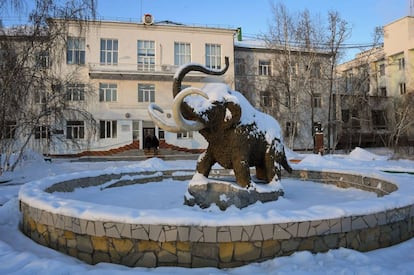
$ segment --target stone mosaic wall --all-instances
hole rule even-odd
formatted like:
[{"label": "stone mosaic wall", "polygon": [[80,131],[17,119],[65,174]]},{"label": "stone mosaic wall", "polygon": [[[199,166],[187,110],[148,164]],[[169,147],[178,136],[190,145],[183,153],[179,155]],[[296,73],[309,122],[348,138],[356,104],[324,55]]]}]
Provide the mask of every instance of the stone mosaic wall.
[{"label": "stone mosaic wall", "polygon": [[[389,246],[411,238],[414,233],[413,225],[414,209],[413,205],[362,216],[354,216],[325,220],[243,226],[220,226],[214,227],[157,225],[145,224],[126,224],[110,222],[92,221],[50,213],[44,210],[35,208],[21,200],[20,207],[22,214],[22,231],[34,241],[80,259],[88,263],[110,262],[131,266],[142,266],[147,267],[164,266],[203,267],[207,266],[223,268],[233,267],[291,254],[296,251],[307,250],[313,252],[323,252],[333,248],[345,247],[363,251]],[[302,171],[296,171],[295,175],[303,178],[341,185],[353,184],[374,191],[380,196],[391,192],[397,188],[394,184],[371,178],[337,173]]]}]

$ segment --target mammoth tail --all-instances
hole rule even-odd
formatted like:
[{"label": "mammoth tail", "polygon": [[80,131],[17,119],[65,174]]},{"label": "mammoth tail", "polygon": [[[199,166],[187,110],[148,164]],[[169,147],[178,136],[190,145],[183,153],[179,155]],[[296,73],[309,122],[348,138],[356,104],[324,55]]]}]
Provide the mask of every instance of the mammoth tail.
[{"label": "mammoth tail", "polygon": [[222,75],[228,70],[229,66],[229,59],[226,55],[225,60],[225,66],[226,67],[221,70],[213,70],[202,65],[198,64],[193,64],[191,63],[183,67],[178,71],[174,77],[173,88],[173,96],[175,99],[175,97],[181,90],[181,83],[186,74],[190,72],[191,71],[197,71],[210,75]]},{"label": "mammoth tail", "polygon": [[279,153],[278,152],[277,161],[288,173],[292,173],[292,169],[287,160],[287,158],[284,150],[283,148],[283,152]]}]

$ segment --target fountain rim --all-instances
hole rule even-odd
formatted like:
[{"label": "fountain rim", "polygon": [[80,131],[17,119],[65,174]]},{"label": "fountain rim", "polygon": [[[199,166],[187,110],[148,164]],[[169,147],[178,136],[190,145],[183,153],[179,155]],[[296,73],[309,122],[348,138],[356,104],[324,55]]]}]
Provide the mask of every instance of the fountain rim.
[{"label": "fountain rim", "polygon": [[[91,178],[106,175],[124,175],[154,172],[154,178],[159,178],[161,172],[163,178],[171,178],[178,177],[181,181],[183,177],[186,179],[196,171],[189,169],[169,169],[159,171],[155,170],[133,171],[136,167],[130,170],[126,169],[121,169],[109,173],[109,171],[89,171],[65,174],[34,181],[27,183],[20,188],[19,195],[19,201],[41,210],[49,212],[53,214],[66,216],[74,218],[82,218],[94,221],[111,221],[120,223],[139,224],[159,224],[159,219],[153,218],[161,211],[148,209],[136,209],[118,206],[109,206],[112,208],[128,214],[129,215],[114,215],[109,217],[100,204],[70,199],[59,198],[57,203],[55,197],[52,193],[45,192],[46,189],[58,184],[64,179],[67,181],[76,180],[82,178]],[[300,222],[324,219],[331,219],[342,218],[347,216],[364,215],[384,211],[391,210],[402,206],[400,202],[396,203],[387,202],[385,206],[381,204],[376,205],[375,209],[371,208],[369,212],[362,210],[344,214],[320,217],[304,217],[293,220],[288,218],[283,219],[273,219],[266,217],[258,217],[260,224],[270,224],[290,222]],[[191,222],[179,222],[183,220],[176,216],[172,219],[166,219],[165,224],[188,226],[194,225],[211,226],[242,226],[255,225],[259,221],[250,222],[242,215],[238,222],[229,223],[225,221],[220,221],[208,219],[204,215]],[[301,172],[310,173],[316,173],[335,174],[361,177],[363,179],[375,179],[389,184],[395,187],[395,191],[383,195],[399,192],[399,184],[383,177],[380,172],[372,173],[369,177],[362,174],[338,169],[332,170],[302,169],[304,170],[295,170],[296,178]],[[231,170],[225,169],[214,169],[211,174],[216,176],[221,175],[231,175]],[[406,206],[414,204],[414,198],[407,199]],[[73,213],[80,209],[79,204],[84,208],[85,212],[78,214]],[[140,216],[140,211],[146,211],[148,215]],[[307,181],[317,181],[320,179],[312,178],[308,178]],[[359,184],[351,186],[361,189]],[[176,215],[181,211],[171,212]],[[376,192],[373,189],[367,191]],[[151,218],[147,217],[152,214]]]}]

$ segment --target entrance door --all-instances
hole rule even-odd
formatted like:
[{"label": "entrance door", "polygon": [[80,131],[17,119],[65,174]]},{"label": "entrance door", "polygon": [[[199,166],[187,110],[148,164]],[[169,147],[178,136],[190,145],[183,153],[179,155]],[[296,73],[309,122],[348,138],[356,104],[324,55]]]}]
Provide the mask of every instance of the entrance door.
[{"label": "entrance door", "polygon": [[144,148],[146,148],[145,139],[148,136],[155,136],[155,128],[151,127],[151,128],[149,127],[145,127],[147,128],[143,128],[143,134],[142,139],[144,143]]}]

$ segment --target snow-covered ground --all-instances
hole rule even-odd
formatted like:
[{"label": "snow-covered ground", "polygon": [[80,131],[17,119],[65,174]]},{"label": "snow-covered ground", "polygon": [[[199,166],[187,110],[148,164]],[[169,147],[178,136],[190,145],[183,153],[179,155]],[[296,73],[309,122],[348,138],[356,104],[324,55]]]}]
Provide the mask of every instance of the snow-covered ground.
[{"label": "snow-covered ground", "polygon": [[[189,169],[195,167],[195,161],[189,160],[165,161],[155,159],[139,162],[71,162],[67,160],[55,160],[51,163],[45,162],[34,155],[30,155],[23,164],[13,173],[4,173],[0,178],[0,242],[0,274],[122,274],[126,273],[141,274],[168,274],[172,273],[187,274],[322,274],[412,274],[414,269],[414,239],[405,242],[395,246],[364,253],[344,248],[329,251],[325,253],[312,254],[308,252],[298,252],[288,257],[281,257],[261,263],[257,263],[237,268],[223,270],[212,268],[193,269],[168,267],[150,269],[146,268],[132,268],[104,263],[92,266],[48,248],[38,245],[18,231],[19,216],[17,195],[23,183],[32,182],[43,178],[47,181],[63,175],[76,173],[80,175],[101,173],[123,169],[153,170],[158,166],[160,170],[171,169]],[[404,160],[389,160],[388,156],[374,154],[356,147],[349,155],[294,155],[290,153],[290,158],[299,158],[303,160],[298,164],[292,164],[293,169],[312,169],[336,171],[352,171],[356,173],[380,176],[390,180],[403,183],[407,188],[414,184],[414,161]],[[367,200],[379,200],[370,193],[354,190],[340,190],[326,186],[309,184],[305,185],[295,180],[285,179],[282,184],[287,195],[279,201],[273,203],[272,208],[265,211],[295,218],[300,210],[302,214],[309,209],[325,208],[324,204],[334,207],[363,206]],[[182,194],[186,189],[184,183],[167,180],[161,184],[141,186],[139,192],[132,187],[113,188],[111,197],[137,197],[141,193],[151,194],[153,201],[163,201],[163,204],[152,204],[152,208],[174,207],[176,198],[181,200],[176,204],[182,204]],[[89,192],[97,192],[92,188],[88,188],[82,192],[75,192],[71,194],[57,194],[60,196],[83,201],[87,203],[105,201],[108,195],[103,191],[100,196],[94,196],[92,200]],[[141,208],[142,204],[134,204],[134,200],[124,200],[118,207],[132,207]],[[221,213],[213,206],[205,212],[199,209],[191,213],[203,215],[207,212]],[[242,211],[253,212],[265,206],[258,203]],[[238,214],[243,215],[241,211],[236,209],[229,209],[229,215],[235,218]],[[413,174],[403,173],[388,174],[381,171],[408,172]],[[178,207],[176,213],[185,213],[186,209]],[[312,192],[312,199],[305,194]],[[391,197],[383,199],[388,203]]]}]

